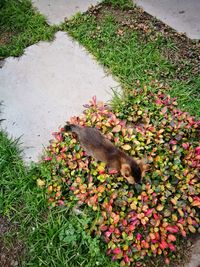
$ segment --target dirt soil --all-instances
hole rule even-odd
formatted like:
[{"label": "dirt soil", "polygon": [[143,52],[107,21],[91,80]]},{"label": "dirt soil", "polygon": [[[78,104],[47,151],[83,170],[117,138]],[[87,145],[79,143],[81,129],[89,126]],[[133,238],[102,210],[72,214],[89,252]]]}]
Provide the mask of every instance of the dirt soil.
[{"label": "dirt soil", "polygon": [[[12,233],[17,233],[17,227],[8,222],[9,221],[1,216],[0,217],[0,266],[3,267],[15,267],[20,266],[20,258],[23,256],[24,252],[24,247],[23,243],[16,238],[16,234],[14,237]],[[5,240],[4,236],[11,234],[12,234],[11,242],[7,243]]]},{"label": "dirt soil", "polygon": [[0,45],[5,45],[10,43],[12,38],[13,34],[12,32],[1,32],[0,35]]},{"label": "dirt soil", "polygon": [[[165,44],[159,47],[159,48],[164,57],[177,66],[174,77],[175,79],[188,80],[190,79],[190,75],[185,71],[189,65],[190,72],[194,75],[200,75],[200,41],[194,41],[190,39],[184,34],[180,34],[176,32],[176,31],[154,17],[145,12],[140,8],[135,6],[131,9],[127,9],[123,10],[119,8],[104,4],[100,4],[97,6],[89,9],[88,13],[92,14],[96,16],[97,21],[101,21],[102,18],[109,15],[113,16],[119,25],[119,31],[122,36],[124,32],[136,30],[141,41],[147,43],[152,41],[160,37],[162,38],[162,43]],[[168,47],[167,43],[174,43]]]}]

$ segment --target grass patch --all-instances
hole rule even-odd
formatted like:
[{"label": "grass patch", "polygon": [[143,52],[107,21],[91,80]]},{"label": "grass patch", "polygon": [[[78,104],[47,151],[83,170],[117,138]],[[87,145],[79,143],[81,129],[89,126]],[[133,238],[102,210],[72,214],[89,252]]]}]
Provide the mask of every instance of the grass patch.
[{"label": "grass patch", "polygon": [[170,94],[177,97],[181,107],[186,110],[197,116],[200,116],[200,97],[199,93],[200,81],[200,75],[199,68],[200,64],[199,55],[199,46],[188,41],[186,37],[177,34],[165,26],[136,7],[133,7],[126,10],[119,8],[119,5],[110,5],[113,1],[105,2],[85,14],[74,17],[74,19],[67,22],[62,25],[62,29],[66,31],[76,39],[90,51],[113,75],[119,79],[123,86],[131,90],[138,79],[143,84],[150,85],[152,81],[156,79],[162,82],[167,83],[170,87]]},{"label": "grass patch", "polygon": [[120,8],[125,10],[126,9],[132,8],[133,6],[133,2],[130,0],[104,0],[104,2],[103,0],[104,4],[111,5],[115,7],[120,7]]},{"label": "grass patch", "polygon": [[23,244],[24,249],[23,253],[16,255],[15,260],[19,261],[21,266],[56,266],[60,267],[73,266],[117,266],[117,264],[110,262],[110,259],[105,256],[103,247],[97,238],[92,238],[85,230],[85,225],[89,222],[90,218],[77,216],[71,210],[62,208],[55,210],[48,210],[47,201],[44,193],[37,186],[36,179],[51,176],[48,166],[39,165],[26,169],[19,155],[19,150],[16,142],[11,140],[0,130],[0,216],[6,216],[12,225],[16,225],[17,229],[9,231],[0,236],[7,248],[8,264],[9,262],[9,254],[12,250],[12,246],[16,246],[16,240]]},{"label": "grass patch", "polygon": [[40,14],[33,8],[30,0],[21,0],[23,1],[15,0],[6,0],[2,2],[0,12],[0,57],[3,58],[10,56],[17,56],[22,55],[25,48],[41,40],[46,41],[52,40],[57,27],[47,25],[45,17]]}]

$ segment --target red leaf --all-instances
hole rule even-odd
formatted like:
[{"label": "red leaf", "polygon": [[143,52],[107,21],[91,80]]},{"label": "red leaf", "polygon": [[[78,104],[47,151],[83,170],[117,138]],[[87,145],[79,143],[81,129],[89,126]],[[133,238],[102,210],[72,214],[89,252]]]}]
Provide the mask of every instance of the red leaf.
[{"label": "red leaf", "polygon": [[200,155],[200,146],[198,147],[196,147],[195,150],[196,154],[199,155]]},{"label": "red leaf", "polygon": [[156,104],[159,105],[163,104],[162,103],[161,99],[157,98],[156,100]]},{"label": "red leaf", "polygon": [[51,161],[52,159],[52,157],[45,157],[44,160],[47,161]]},{"label": "red leaf", "polygon": [[183,237],[186,237],[186,232],[183,230],[181,230],[181,233]]},{"label": "red leaf", "polygon": [[111,237],[109,236],[113,233],[112,232],[108,230],[109,231],[106,231],[104,235],[107,237]]},{"label": "red leaf", "polygon": [[125,254],[124,255],[124,259],[125,263],[130,263],[130,261],[129,257]]},{"label": "red leaf", "polygon": [[179,230],[177,226],[168,226],[167,225],[166,230],[172,233],[177,233]]},{"label": "red leaf", "polygon": [[163,250],[167,248],[168,246],[167,242],[163,240],[159,243],[159,247]]},{"label": "red leaf", "polygon": [[155,220],[159,220],[159,216],[158,215],[154,213],[153,216]]},{"label": "red leaf", "polygon": [[189,143],[183,143],[182,146],[186,151],[189,147]]},{"label": "red leaf", "polygon": [[169,258],[167,258],[166,257],[165,262],[168,266],[170,263],[170,262]]},{"label": "red leaf", "polygon": [[64,201],[62,200],[58,200],[58,204],[61,206],[65,205],[64,204]]},{"label": "red leaf", "polygon": [[124,219],[122,222],[123,226],[127,226],[127,221]]},{"label": "red leaf", "polygon": [[153,209],[148,209],[145,214],[145,216],[146,216],[150,215],[153,211],[155,209],[151,208]]},{"label": "red leaf", "polygon": [[92,106],[96,106],[97,102],[96,101],[96,96],[93,96],[91,101],[90,102]]},{"label": "red leaf", "polygon": [[104,232],[105,231],[108,229],[108,226],[104,225],[101,225],[100,228],[100,230]]},{"label": "red leaf", "polygon": [[109,174],[114,174],[118,173],[118,171],[114,169],[110,169],[112,170],[109,170]]},{"label": "red leaf", "polygon": [[140,233],[137,233],[136,238],[138,240],[140,240],[142,236]]},{"label": "red leaf", "polygon": [[170,243],[169,242],[168,247],[171,249],[169,250],[175,251],[176,250],[174,245]]},{"label": "red leaf", "polygon": [[169,144],[174,145],[178,144],[177,143],[177,141],[175,140],[171,140],[169,143]]},{"label": "red leaf", "polygon": [[122,252],[120,248],[115,248],[114,250],[113,248],[113,253],[118,255],[119,254]]}]

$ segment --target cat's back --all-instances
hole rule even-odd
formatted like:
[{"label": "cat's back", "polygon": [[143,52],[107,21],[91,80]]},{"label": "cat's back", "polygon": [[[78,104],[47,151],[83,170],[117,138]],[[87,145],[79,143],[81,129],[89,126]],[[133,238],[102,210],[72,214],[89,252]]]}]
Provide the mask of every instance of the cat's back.
[{"label": "cat's back", "polygon": [[80,141],[84,143],[86,145],[94,145],[92,146],[97,147],[102,146],[105,141],[105,137],[102,135],[98,129],[91,127],[83,127],[81,130],[81,134],[80,139],[81,139]]},{"label": "cat's back", "polygon": [[82,127],[81,129],[81,133],[79,136],[80,141],[83,147],[84,148],[88,155],[92,156],[98,160],[103,161],[107,163],[112,159],[112,160],[119,156],[119,152],[115,146],[106,138],[104,137],[98,129],[90,127]]}]

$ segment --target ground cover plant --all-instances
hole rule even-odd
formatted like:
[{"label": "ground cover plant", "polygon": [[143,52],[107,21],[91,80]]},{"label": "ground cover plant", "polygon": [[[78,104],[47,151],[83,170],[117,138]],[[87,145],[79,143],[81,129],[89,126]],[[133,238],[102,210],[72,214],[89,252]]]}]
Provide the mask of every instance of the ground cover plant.
[{"label": "ground cover plant", "polygon": [[10,56],[17,56],[21,55],[26,47],[36,43],[41,40],[52,40],[56,27],[50,27],[47,23],[45,18],[35,10],[32,6],[31,1],[27,0],[21,0],[23,1],[15,0],[1,0],[0,3],[0,58],[4,58]]},{"label": "ground cover plant", "polygon": [[16,266],[51,266],[64,267],[85,266],[89,267],[98,266],[110,266],[114,267],[119,266],[115,263],[110,261],[104,252],[104,248],[97,238],[93,238],[83,230],[86,224],[90,221],[89,217],[80,218],[73,213],[69,208],[55,209],[48,209],[47,201],[45,195],[37,185],[37,179],[50,175],[50,169],[40,163],[29,168],[25,167],[20,155],[19,146],[19,142],[11,140],[3,131],[0,131],[0,225],[0,258],[1,266],[7,267]]},{"label": "ground cover plant", "polygon": [[[198,209],[200,205],[199,195],[200,191],[199,174],[200,163],[199,128],[200,122],[193,117],[177,108],[177,100],[164,93],[165,89],[160,89],[155,93],[147,87],[137,86],[125,102],[119,105],[115,113],[107,106],[102,103],[97,103],[94,97],[81,117],[72,117],[71,122],[77,124],[97,127],[117,146],[136,158],[146,158],[149,168],[143,179],[142,184],[138,184],[134,187],[126,183],[123,178],[113,173],[108,173],[103,163],[93,160],[89,163],[88,158],[75,137],[70,133],[64,133],[63,129],[55,133],[48,149],[48,154],[45,158],[46,164],[51,167],[51,176],[44,180],[38,181],[41,186],[45,186],[50,206],[62,206],[73,207],[82,216],[89,215],[93,220],[85,226],[85,231],[103,240],[107,245],[107,254],[124,266],[134,265],[141,266],[149,266],[144,262],[149,262],[149,258],[160,255],[167,265],[175,252],[180,238],[199,231],[199,220]],[[157,88],[162,85],[155,84]]]},{"label": "ground cover plant", "polygon": [[163,23],[157,20],[139,8],[131,5],[131,1],[116,1],[106,0],[101,4],[91,9],[84,14],[78,15],[73,19],[66,22],[60,28],[66,31],[88,49],[97,59],[101,63],[120,81],[123,86],[131,90],[133,85],[138,80],[144,84],[150,83],[152,79],[157,79],[161,82],[168,83],[171,89],[169,93],[173,96],[178,98],[178,103],[182,109],[188,111],[196,116],[200,116],[200,97],[199,93],[200,81],[200,46],[199,42],[193,42],[184,35],[179,34]]}]

